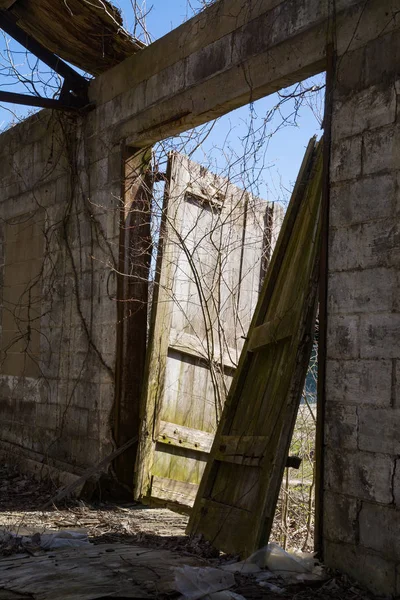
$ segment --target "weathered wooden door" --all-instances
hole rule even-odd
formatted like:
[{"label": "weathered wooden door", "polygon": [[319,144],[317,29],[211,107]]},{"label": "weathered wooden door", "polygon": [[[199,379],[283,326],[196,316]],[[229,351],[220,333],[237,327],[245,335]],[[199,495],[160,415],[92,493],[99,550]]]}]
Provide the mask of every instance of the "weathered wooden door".
[{"label": "weathered wooden door", "polygon": [[222,551],[246,556],[268,542],[269,536],[312,346],[312,333],[315,319],[317,295],[322,181],[322,144],[311,140],[279,238],[235,376],[190,519],[188,533],[202,534]]},{"label": "weathered wooden door", "polygon": [[146,374],[147,386],[143,398],[141,418],[142,422],[135,490],[136,498],[191,506],[198,488],[233,374],[237,364],[258,297],[261,279],[282,219],[282,208],[253,197],[224,179],[216,176],[184,156],[175,153],[170,156],[162,220],[161,240],[157,264]]}]

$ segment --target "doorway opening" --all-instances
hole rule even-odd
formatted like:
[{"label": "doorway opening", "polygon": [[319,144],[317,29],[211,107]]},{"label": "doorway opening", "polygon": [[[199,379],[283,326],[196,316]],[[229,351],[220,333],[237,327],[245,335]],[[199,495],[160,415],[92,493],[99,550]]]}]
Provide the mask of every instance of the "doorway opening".
[{"label": "doorway opening", "polygon": [[[149,285],[147,320],[147,363],[141,396],[142,416],[151,435],[142,436],[135,476],[135,496],[143,502],[190,512],[240,356],[307,143],[314,134],[320,137],[323,117],[325,76],[321,75],[237,110],[213,122],[157,144],[152,151],[151,203],[147,207],[150,232]],[[312,549],[315,507],[316,411],[318,365],[318,321],[316,335],[289,455],[296,458],[286,469],[276,510],[271,539],[286,548]]]}]

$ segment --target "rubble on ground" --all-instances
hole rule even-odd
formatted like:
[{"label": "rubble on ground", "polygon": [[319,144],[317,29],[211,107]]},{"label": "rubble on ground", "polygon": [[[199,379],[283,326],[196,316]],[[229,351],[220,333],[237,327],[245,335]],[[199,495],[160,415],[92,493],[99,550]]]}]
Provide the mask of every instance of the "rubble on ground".
[{"label": "rubble on ground", "polygon": [[[229,588],[211,591],[207,597],[216,600],[274,600],[283,598],[293,600],[369,600],[373,597],[352,584],[347,578],[327,572],[324,576],[310,581],[288,580],[283,572],[279,574],[270,571],[260,564],[260,552],[249,568],[250,559],[244,563],[236,557],[224,555],[200,538],[189,538],[185,533],[188,517],[163,508],[147,508],[133,502],[125,504],[98,503],[89,505],[80,500],[45,510],[41,509],[55,491],[51,482],[39,483],[10,467],[3,465],[0,470],[0,598],[7,598],[8,589],[13,594],[10,599],[22,593],[29,599],[44,599],[56,593],[49,582],[54,580],[57,586],[56,573],[79,563],[79,596],[71,595],[67,598],[81,598],[84,589],[87,598],[101,598],[100,590],[106,590],[109,598],[109,580],[105,573],[111,570],[118,582],[115,588],[125,598],[178,598],[182,583],[176,578],[181,572],[190,573],[187,568],[202,569],[201,576],[222,573],[220,581],[230,580]],[[37,592],[37,577],[30,579],[32,572],[42,572],[42,592]],[[155,578],[162,577],[164,587],[160,584],[156,590],[150,582]],[[151,567],[156,575],[152,578],[145,575],[143,569]],[[285,553],[276,546],[274,556],[285,557]],[[64,547],[67,539],[81,541],[77,544]],[[100,594],[92,596],[95,580]],[[19,578],[10,579],[11,572],[19,573]],[[131,578],[136,578],[134,587],[128,588]],[[57,543],[62,542],[58,549],[50,543]],[[193,598],[185,594],[181,600]],[[86,582],[88,577],[93,586]]]}]

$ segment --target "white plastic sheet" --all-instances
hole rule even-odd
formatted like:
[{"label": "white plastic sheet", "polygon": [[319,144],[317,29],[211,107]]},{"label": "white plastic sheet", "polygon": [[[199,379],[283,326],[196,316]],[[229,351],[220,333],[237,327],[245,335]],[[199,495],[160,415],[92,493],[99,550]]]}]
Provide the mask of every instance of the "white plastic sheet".
[{"label": "white plastic sheet", "polygon": [[87,533],[68,530],[63,530],[53,533],[36,533],[32,535],[19,535],[16,533],[8,533],[3,535],[4,539],[7,534],[8,539],[12,539],[23,548],[27,546],[30,547],[39,547],[44,550],[52,550],[60,548],[75,547],[90,545]]},{"label": "white plastic sheet", "polygon": [[266,546],[258,550],[245,560],[236,563],[223,566],[222,569],[231,572],[239,572],[243,574],[250,573],[254,573],[257,579],[261,581],[265,581],[265,569],[271,572],[272,576],[279,576],[288,581],[292,581],[316,579],[321,579],[322,572],[322,568],[318,566],[312,553],[292,552],[287,552],[275,543],[271,543]]},{"label": "white plastic sheet", "polygon": [[40,537],[40,547],[45,550],[51,550],[59,548],[74,547],[80,547],[84,545],[90,545],[87,533],[65,530],[49,534],[42,534]]},{"label": "white plastic sheet", "polygon": [[235,584],[234,574],[222,570],[210,567],[191,567],[186,565],[175,569],[175,584],[176,590],[182,594],[182,600],[203,600],[211,598],[213,600],[222,600],[235,597],[229,596],[224,596],[217,597],[213,594],[217,592],[222,592],[227,590]]}]

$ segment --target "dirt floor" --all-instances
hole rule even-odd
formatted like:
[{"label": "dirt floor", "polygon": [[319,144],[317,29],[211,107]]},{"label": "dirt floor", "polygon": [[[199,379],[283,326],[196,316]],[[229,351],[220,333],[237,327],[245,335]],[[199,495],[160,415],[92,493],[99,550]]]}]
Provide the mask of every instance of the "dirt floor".
[{"label": "dirt floor", "polygon": [[[54,493],[54,486],[50,483],[38,483],[7,465],[2,465],[0,469],[0,530],[25,535],[70,529],[87,532],[92,544],[125,544],[157,550],[167,550],[179,555],[180,559],[187,557],[188,561],[195,558],[198,564],[215,567],[225,564],[235,558],[221,554],[208,543],[198,538],[191,539],[184,534],[188,517],[165,509],[146,508],[136,503],[112,504],[103,503],[87,504],[80,500],[46,510],[41,509]],[[352,600],[371,599],[371,596],[344,577],[328,572],[326,578],[322,581],[289,585],[279,578],[268,579],[267,589],[257,582],[254,575],[243,575],[235,574],[236,585],[231,589],[248,600],[285,598],[293,600],[312,599]],[[0,563],[26,551],[12,539],[4,539],[0,544]],[[2,594],[0,580],[0,599],[8,599],[7,595]],[[23,596],[30,599],[37,596]],[[10,595],[10,600],[18,596]]]}]

